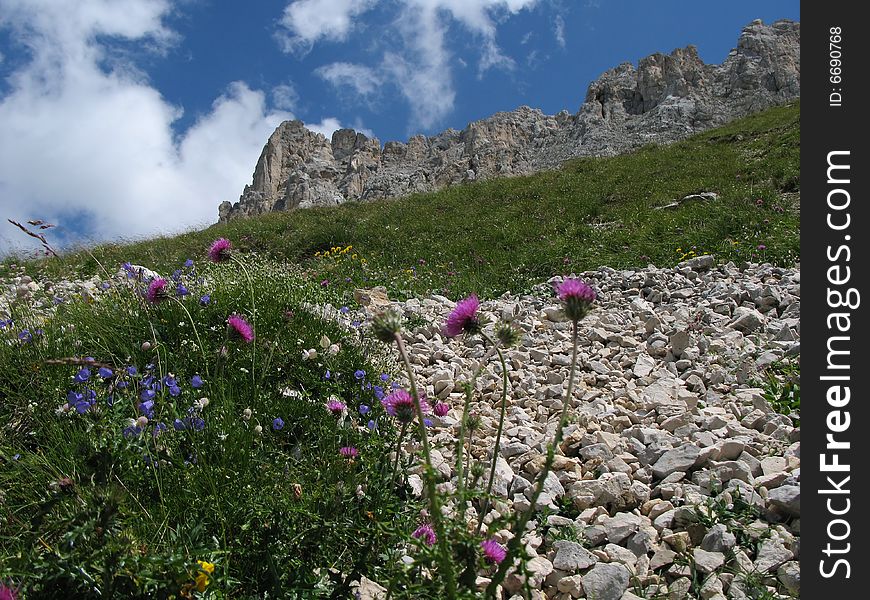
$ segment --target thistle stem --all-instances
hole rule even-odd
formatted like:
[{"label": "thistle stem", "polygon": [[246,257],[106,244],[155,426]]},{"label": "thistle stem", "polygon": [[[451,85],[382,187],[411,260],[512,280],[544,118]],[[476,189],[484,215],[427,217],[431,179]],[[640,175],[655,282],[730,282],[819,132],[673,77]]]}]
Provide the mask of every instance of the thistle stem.
[{"label": "thistle stem", "polygon": [[494,598],[497,588],[504,579],[522,543],[522,538],[525,528],[535,511],[536,504],[543,490],[544,484],[554,461],[555,450],[561,443],[564,429],[567,424],[568,407],[572,399],[578,352],[578,326],[579,320],[575,319],[573,323],[572,342],[572,355],[568,385],[558,425],[552,441],[548,446],[545,464],[537,480],[529,507],[520,517],[517,523],[513,538],[508,542],[507,552],[508,558],[502,562],[485,591],[486,598]]},{"label": "thistle stem", "polygon": [[425,463],[424,468],[424,478],[430,505],[431,517],[436,530],[438,549],[438,558],[447,589],[448,598],[453,599],[457,596],[456,580],[450,548],[442,519],[440,503],[436,488],[427,433],[414,374],[401,333],[396,333],[394,337],[397,343],[398,349],[408,375],[417,419],[420,430],[420,434]]},{"label": "thistle stem", "polygon": [[478,520],[477,533],[480,533],[483,523],[483,519],[488,512],[490,501],[490,495],[492,490],[497,463],[500,453],[500,442],[503,430],[507,401],[507,391],[509,383],[506,362],[502,350],[496,346],[492,340],[484,336],[496,349],[502,368],[502,390],[500,414],[496,437],[494,447],[489,479],[484,497],[484,503]]},{"label": "thistle stem", "polygon": [[[463,499],[465,489],[464,480],[463,464],[465,437],[468,425],[468,415],[473,394],[479,376],[495,349],[495,346],[491,346],[486,355],[482,358],[480,363],[477,368],[473,373],[470,381],[466,383],[465,388],[466,396],[462,416],[459,435],[457,436],[456,451],[455,449],[456,459],[457,485],[458,486],[457,497]],[[465,502],[461,499],[459,509],[461,519],[465,514]]]}]

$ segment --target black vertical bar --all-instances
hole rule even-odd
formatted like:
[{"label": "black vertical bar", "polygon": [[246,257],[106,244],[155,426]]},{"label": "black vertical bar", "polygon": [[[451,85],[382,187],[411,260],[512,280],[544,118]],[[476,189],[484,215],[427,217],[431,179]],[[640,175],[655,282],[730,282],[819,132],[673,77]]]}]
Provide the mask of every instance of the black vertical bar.
[{"label": "black vertical bar", "polygon": [[867,385],[862,376],[868,373],[867,312],[870,308],[868,233],[867,195],[870,166],[868,159],[867,97],[864,91],[870,57],[867,22],[859,15],[862,3],[832,2],[805,2],[801,12],[802,43],[801,48],[801,260],[802,264],[801,357],[801,598],[864,598],[870,594],[870,563],[866,562],[870,456]]}]

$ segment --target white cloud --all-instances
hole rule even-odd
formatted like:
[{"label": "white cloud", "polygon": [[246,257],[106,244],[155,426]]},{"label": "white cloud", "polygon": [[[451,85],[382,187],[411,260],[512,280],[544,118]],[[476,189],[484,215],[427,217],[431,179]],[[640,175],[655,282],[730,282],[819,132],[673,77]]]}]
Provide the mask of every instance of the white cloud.
[{"label": "white cloud", "polygon": [[[438,125],[453,109],[456,93],[453,83],[451,64],[454,59],[447,38],[450,26],[455,23],[478,38],[480,50],[478,77],[493,68],[515,69],[515,61],[503,53],[496,40],[496,20],[534,7],[539,0],[405,0],[393,23],[397,46],[385,52],[376,68],[345,62],[333,63],[320,68],[315,73],[337,87],[348,86],[365,98],[371,97],[379,87],[389,83],[397,87],[411,109],[411,129],[430,129]],[[284,23],[298,37],[311,44],[322,37],[330,39],[343,39],[348,35],[349,25],[336,26],[334,35],[327,34],[333,30],[322,25],[310,27],[310,34],[303,36],[299,27],[292,29]],[[338,2],[335,17],[343,23],[348,14],[346,3]],[[287,11],[304,3],[323,2],[327,0],[301,0],[288,6]],[[457,64],[464,67],[466,63],[461,57],[456,57]]]},{"label": "white cloud", "polygon": [[349,87],[357,94],[365,98],[374,97],[383,83],[381,76],[372,68],[362,65],[343,62],[335,62],[318,68],[315,72],[321,78],[337,87]]},{"label": "white cloud", "polygon": [[271,90],[272,104],[277,109],[290,111],[294,110],[299,99],[298,93],[293,85],[289,84],[281,84],[276,86]]},{"label": "white cloud", "polygon": [[563,17],[560,15],[556,15],[554,23],[554,35],[556,40],[560,47],[564,49],[566,47],[565,28],[565,23]]},{"label": "white cloud", "polygon": [[338,130],[345,128],[338,119],[331,117],[323,118],[319,123],[306,123],[304,124],[306,128],[317,133],[323,134],[327,139],[331,139],[333,133]]},{"label": "white cloud", "polygon": [[286,6],[280,24],[288,31],[278,37],[285,51],[290,52],[300,51],[307,52],[313,44],[322,39],[334,41],[341,41],[345,39],[352,28],[354,19],[374,7],[378,0],[295,0]]},{"label": "white cloud", "polygon": [[[9,91],[0,98],[0,209],[0,216],[21,220],[40,218],[52,221],[70,233],[70,220],[85,221],[94,240],[168,233],[215,221],[218,202],[234,199],[249,178],[264,141],[280,121],[293,115],[267,109],[264,93],[239,82],[231,83],[206,114],[180,135],[171,128],[183,111],[165,100],[133,65],[117,61],[107,62],[102,39],[109,35],[145,46],[170,43],[174,35],[162,24],[171,7],[163,0],[0,0],[0,26],[11,30],[15,42],[27,45],[31,59],[8,77]],[[19,242],[19,234],[9,227],[0,231],[0,245]]]}]

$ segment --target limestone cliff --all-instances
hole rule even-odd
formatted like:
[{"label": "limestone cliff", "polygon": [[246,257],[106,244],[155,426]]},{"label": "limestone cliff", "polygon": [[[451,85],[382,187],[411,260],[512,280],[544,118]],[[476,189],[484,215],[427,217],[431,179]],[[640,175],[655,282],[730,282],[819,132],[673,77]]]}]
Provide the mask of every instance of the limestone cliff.
[{"label": "limestone cliff", "polygon": [[305,128],[301,121],[285,121],[271,135],[257,163],[251,185],[246,186],[237,204],[223,202],[219,208],[220,220],[302,207],[333,205],[349,200],[367,200],[435,190],[452,184],[507,175],[525,174],[556,167],[570,157],[619,154],[649,143],[668,143],[762,109],[800,98],[800,24],[784,20],[766,26],[759,19],[745,27],[729,56],[719,65],[705,65],[694,46],[642,58],[636,66],[626,62],[604,73],[588,87],[585,100],[575,115],[564,111],[551,117],[526,106],[469,124],[462,132],[450,129],[434,136],[415,135],[407,143],[391,141],[385,144],[347,128],[335,132],[330,140]]}]

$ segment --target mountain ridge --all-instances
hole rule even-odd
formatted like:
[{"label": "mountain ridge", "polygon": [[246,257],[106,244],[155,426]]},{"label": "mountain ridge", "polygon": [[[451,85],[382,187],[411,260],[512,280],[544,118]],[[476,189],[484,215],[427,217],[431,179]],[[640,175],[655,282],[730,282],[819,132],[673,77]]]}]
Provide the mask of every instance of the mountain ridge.
[{"label": "mountain ridge", "polygon": [[220,223],[241,217],[304,207],[336,205],[351,200],[370,200],[426,192],[463,182],[510,175],[522,175],[557,167],[570,157],[618,155],[650,143],[669,143],[757,111],[800,98],[800,23],[783,19],[767,26],[758,19],[743,28],[735,48],[721,64],[704,64],[693,45],[676,49],[669,54],[657,53],[641,59],[636,67],[628,61],[605,72],[588,86],[585,98],[577,113],[562,112],[551,116],[526,105],[473,122],[461,131],[449,129],[433,136],[414,135],[407,142],[387,141],[382,147],[380,141],[348,128],[336,131],[330,140],[305,128],[300,120],[282,122],[266,142],[251,180],[236,203],[222,202],[219,208]]}]

